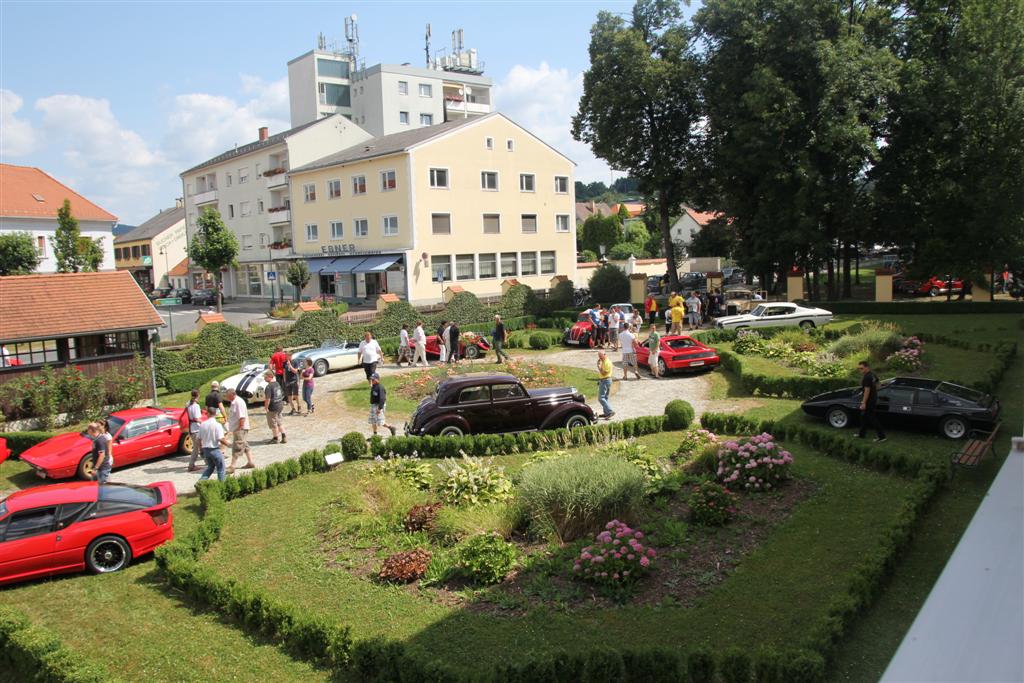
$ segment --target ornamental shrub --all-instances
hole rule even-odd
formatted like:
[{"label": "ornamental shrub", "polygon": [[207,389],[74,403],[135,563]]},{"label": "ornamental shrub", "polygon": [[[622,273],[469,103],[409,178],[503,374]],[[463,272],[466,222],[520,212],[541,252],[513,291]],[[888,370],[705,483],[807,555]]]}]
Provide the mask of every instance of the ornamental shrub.
[{"label": "ornamental shrub", "polygon": [[710,446],[717,446],[719,439],[714,433],[699,427],[691,427],[684,432],[681,440],[674,454],[675,458],[686,460],[694,457]]},{"label": "ornamental shrub", "polygon": [[625,272],[617,266],[609,263],[597,269],[593,274],[589,282],[589,289],[593,300],[608,304],[625,302],[629,299],[630,291],[629,279]]},{"label": "ornamental shrub", "polygon": [[289,331],[295,344],[310,344],[318,347],[326,339],[344,339],[349,327],[340,321],[337,311],[331,308],[326,308],[316,311],[309,311],[302,314]]},{"label": "ornamental shrub", "polygon": [[[456,293],[445,307],[443,314],[445,318],[455,321],[460,326],[467,324],[485,322],[489,316],[487,309],[472,292],[464,292]],[[414,320],[408,321],[411,327]]]},{"label": "ornamental shrub", "polygon": [[547,335],[539,333],[530,334],[529,341],[530,349],[540,350],[544,350],[549,348],[551,344],[549,337]]},{"label": "ornamental shrub", "polygon": [[418,313],[414,307],[406,301],[399,301],[388,304],[368,329],[379,339],[399,336],[402,324],[408,324],[411,328],[417,319],[423,320],[427,329],[433,327],[433,320]]},{"label": "ornamental shrub", "polygon": [[643,531],[632,529],[624,523],[616,519],[607,523],[604,530],[596,535],[594,543],[583,548],[573,564],[573,572],[576,577],[616,590],[630,587],[647,573],[657,556],[655,549],[645,545]]},{"label": "ornamental shrub", "polygon": [[355,460],[366,456],[368,448],[365,438],[361,433],[353,431],[344,435],[341,440],[341,451],[346,460]]},{"label": "ornamental shrub", "polygon": [[507,542],[494,532],[474,536],[458,545],[454,552],[454,561],[450,571],[451,576],[458,576],[476,584],[487,585],[501,582],[516,565],[519,560],[519,552],[515,545]]},{"label": "ornamental shrub", "polygon": [[548,304],[551,311],[555,311],[569,308],[573,305],[574,291],[574,283],[570,280],[562,280],[557,283],[556,286],[549,291],[547,299]]},{"label": "ornamental shrub", "polygon": [[772,435],[766,432],[759,435],[736,441],[728,441],[720,445],[718,453],[719,462],[716,474],[718,481],[728,486],[741,487],[750,491],[766,491],[778,487],[780,483],[790,478],[790,469],[793,459],[791,454],[777,445]]},{"label": "ornamental shrub", "polygon": [[563,543],[596,531],[609,519],[629,518],[638,509],[644,494],[644,475],[638,468],[618,456],[576,454],[565,457],[543,461],[524,469],[519,486],[519,499],[533,533],[540,536],[552,533]]},{"label": "ornamental shrub", "polygon": [[841,358],[845,358],[860,353],[867,352],[878,358],[883,358],[900,348],[902,338],[895,326],[876,324],[855,333],[844,335],[829,344],[828,351]]},{"label": "ornamental shrub", "polygon": [[924,343],[917,337],[909,337],[903,341],[900,349],[894,353],[888,356],[885,360],[890,369],[903,372],[914,372],[920,369],[923,364]]},{"label": "ornamental shrub", "polygon": [[666,404],[664,411],[667,421],[666,429],[673,430],[680,430],[688,428],[693,421],[695,416],[694,410],[691,404],[686,401],[679,399],[674,399]]},{"label": "ornamental shrub", "polygon": [[695,488],[688,501],[690,509],[691,520],[695,523],[707,526],[721,526],[732,520],[736,511],[737,497],[727,489],[713,482],[707,481]]},{"label": "ornamental shrub", "polygon": [[656,495],[661,492],[666,471],[653,456],[648,453],[646,446],[639,444],[633,438],[626,440],[614,441],[599,447],[593,452],[597,454],[616,456],[622,458],[639,469],[643,473],[645,482],[645,494],[650,495]]},{"label": "ornamental shrub", "polygon": [[238,328],[226,323],[213,323],[205,326],[200,332],[195,342],[184,354],[189,369],[196,369],[237,364],[243,361],[262,358],[264,354],[260,345]]},{"label": "ornamental shrub", "polygon": [[526,312],[526,305],[531,289],[526,285],[520,284],[512,286],[502,297],[498,305],[498,313],[504,318],[510,318],[523,316]]},{"label": "ornamental shrub", "polygon": [[164,386],[167,376],[174,373],[183,372],[189,369],[184,354],[180,352],[162,350],[158,348],[153,348],[153,364],[156,380],[158,386]]},{"label": "ornamental shrub", "polygon": [[512,496],[512,487],[503,467],[492,465],[492,459],[484,460],[467,456],[463,452],[461,461],[447,458],[441,467],[445,476],[438,489],[438,493],[444,502],[458,506],[472,506],[504,500]]},{"label": "ornamental shrub", "polygon": [[432,526],[443,504],[436,502],[412,506],[406,515],[403,521],[403,527],[410,532],[429,530]]},{"label": "ornamental shrub", "polygon": [[743,355],[760,355],[768,343],[757,331],[751,330],[738,330],[733,345],[733,350],[737,353]]},{"label": "ornamental shrub", "polygon": [[378,574],[379,579],[386,582],[401,583],[409,583],[422,577],[426,572],[430,562],[431,556],[430,552],[421,548],[416,548],[412,550],[393,554],[385,559]]},{"label": "ornamental shrub", "polygon": [[402,456],[391,454],[386,459],[378,455],[374,460],[374,465],[370,472],[374,474],[393,477],[419,490],[429,490],[433,482],[432,467],[415,456]]},{"label": "ornamental shrub", "polygon": [[166,376],[163,384],[170,392],[174,393],[190,391],[197,388],[201,389],[211,381],[238,372],[240,367],[238,363],[223,366],[173,373]]}]

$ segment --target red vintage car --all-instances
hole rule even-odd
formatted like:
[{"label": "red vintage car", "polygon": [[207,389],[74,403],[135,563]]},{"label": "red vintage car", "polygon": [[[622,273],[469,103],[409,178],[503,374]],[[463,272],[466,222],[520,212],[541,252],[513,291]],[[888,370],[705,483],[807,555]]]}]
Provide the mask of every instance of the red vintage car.
[{"label": "red vintage car", "polygon": [[2,463],[8,459],[11,454],[11,450],[8,446],[5,438],[0,437],[0,463]]},{"label": "red vintage car", "polygon": [[[188,430],[188,419],[184,409],[165,409],[146,407],[114,412],[108,419],[108,430],[113,438],[111,451],[115,468],[179,452],[187,453],[191,451],[192,443]],[[76,477],[86,480],[92,479],[94,474],[94,459],[92,455],[92,441],[84,431],[60,434],[29,448],[20,455],[21,460],[31,467],[40,478],[62,479]]]},{"label": "red vintage car", "polygon": [[124,569],[132,559],[149,553],[162,544],[173,539],[172,505],[176,502],[176,490],[170,481],[155,483],[145,487],[91,482],[68,482],[26,489],[12,494],[0,502],[0,585],[28,579],[87,569],[93,573],[107,573]]},{"label": "red vintage car", "polygon": [[[912,281],[907,283],[909,292],[916,295],[933,297],[949,293],[949,279],[938,276],[932,276],[926,280],[918,282]],[[959,294],[963,288],[963,282],[961,278],[952,278],[952,294]]]},{"label": "red vintage car", "polygon": [[[469,333],[462,333],[460,340],[459,358],[475,359],[486,354],[491,348],[487,340],[482,336]],[[426,337],[425,351],[428,357],[440,357],[440,347],[438,335],[430,335]],[[410,349],[415,350],[415,343],[410,339]]]},{"label": "red vintage car", "polygon": [[[716,350],[691,337],[684,335],[665,335],[660,338],[658,362],[660,374],[665,375],[674,371],[696,371],[712,369],[719,365],[720,359]],[[641,344],[637,353],[638,364],[649,368],[649,349],[645,344]]]},{"label": "red vintage car", "polygon": [[579,314],[577,322],[565,330],[563,338],[563,343],[567,345],[576,346],[586,346],[592,348],[595,346],[595,338],[594,325],[588,313],[585,311]]}]

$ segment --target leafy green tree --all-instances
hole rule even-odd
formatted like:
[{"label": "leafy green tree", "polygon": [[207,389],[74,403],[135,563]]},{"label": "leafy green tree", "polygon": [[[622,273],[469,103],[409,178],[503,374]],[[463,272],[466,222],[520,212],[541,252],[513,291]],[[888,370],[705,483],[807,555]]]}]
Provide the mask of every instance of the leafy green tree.
[{"label": "leafy green tree", "polygon": [[0,235],[0,276],[17,275],[31,274],[38,267],[39,259],[32,235],[26,232],[13,232]]},{"label": "leafy green tree", "polygon": [[678,288],[677,269],[671,245],[670,220],[673,208],[689,197],[694,181],[693,165],[699,148],[701,116],[699,59],[692,48],[690,31],[681,22],[680,8],[676,0],[636,0],[629,23],[609,11],[600,12],[592,29],[589,49],[590,67],[584,75],[584,90],[573,124],[573,138],[589,144],[594,153],[614,167],[628,171],[644,195],[657,200],[660,232],[666,253],[672,287]]},{"label": "leafy green tree", "polygon": [[621,224],[616,216],[592,215],[583,224],[583,236],[580,242],[584,250],[588,250],[598,254],[606,253],[622,239]]},{"label": "leafy green tree", "polygon": [[287,280],[295,289],[294,299],[297,303],[300,300],[302,291],[311,279],[311,274],[307,264],[304,260],[299,260],[291,263],[288,268],[286,274]]},{"label": "leafy green tree", "polygon": [[57,272],[63,273],[72,272],[78,272],[84,268],[85,260],[81,252],[79,242],[81,236],[78,221],[72,214],[70,201],[66,198],[58,212],[58,223],[53,240],[54,251],[57,268]]},{"label": "leafy green tree", "polygon": [[625,225],[626,221],[630,220],[631,216],[628,209],[624,203],[620,203],[618,207],[617,216],[620,222],[620,224]]},{"label": "leafy green tree", "polygon": [[622,303],[628,301],[630,290],[629,279],[624,270],[613,264],[605,264],[596,270],[589,281],[588,287],[593,300],[606,304]]},{"label": "leafy green tree", "polygon": [[222,311],[222,270],[235,264],[239,248],[236,237],[226,227],[218,211],[208,206],[196,220],[196,231],[188,248],[189,259],[214,277],[217,294],[217,310]]},{"label": "leafy green tree", "polygon": [[623,238],[626,241],[635,242],[645,244],[649,240],[651,235],[643,220],[634,220],[625,226]]},{"label": "leafy green tree", "polygon": [[735,238],[730,225],[724,220],[713,220],[699,231],[693,238],[689,246],[689,253],[695,257],[719,257],[732,258],[733,256]]},{"label": "leafy green tree", "polygon": [[81,235],[78,240],[78,252],[81,264],[81,270],[84,272],[94,272],[99,271],[104,259],[103,242],[103,237],[92,239]]},{"label": "leafy green tree", "polygon": [[631,255],[637,258],[645,258],[649,256],[646,250],[644,242],[628,241],[623,241],[615,245],[609,252],[608,257],[613,260],[627,260]]}]

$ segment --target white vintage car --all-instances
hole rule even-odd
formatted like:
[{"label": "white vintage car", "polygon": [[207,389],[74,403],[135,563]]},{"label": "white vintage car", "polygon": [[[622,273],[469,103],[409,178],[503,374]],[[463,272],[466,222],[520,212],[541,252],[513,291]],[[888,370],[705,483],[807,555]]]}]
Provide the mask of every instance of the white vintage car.
[{"label": "white vintage car", "polygon": [[240,373],[227,378],[220,383],[222,397],[226,396],[227,389],[235,389],[236,393],[248,403],[255,403],[264,401],[266,383],[264,374],[268,367],[267,363],[259,361],[248,361],[242,364]]},{"label": "white vintage car", "polygon": [[315,374],[318,378],[331,371],[353,368],[358,366],[358,355],[359,341],[351,341],[327,339],[318,347],[294,353],[291,358],[294,365],[301,370],[305,365],[306,358],[312,360]]},{"label": "white vintage car", "polygon": [[797,326],[807,329],[826,324],[832,320],[832,312],[823,309],[803,307],[793,303],[783,302],[762,302],[755,307],[749,313],[718,318],[716,322],[716,327],[724,329],[731,329],[782,326]]}]

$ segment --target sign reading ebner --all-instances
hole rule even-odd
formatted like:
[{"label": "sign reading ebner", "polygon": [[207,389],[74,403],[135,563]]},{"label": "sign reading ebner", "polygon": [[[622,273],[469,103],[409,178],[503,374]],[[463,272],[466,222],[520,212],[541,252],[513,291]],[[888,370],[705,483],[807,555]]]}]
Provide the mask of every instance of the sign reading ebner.
[{"label": "sign reading ebner", "polygon": [[356,244],[329,244],[321,246],[322,254],[327,255],[331,255],[380,254],[381,250],[367,250],[359,251]]}]

